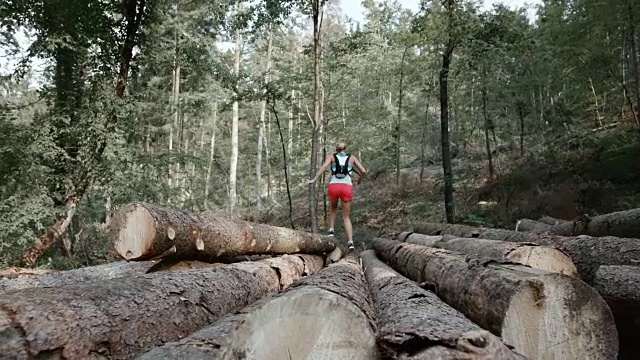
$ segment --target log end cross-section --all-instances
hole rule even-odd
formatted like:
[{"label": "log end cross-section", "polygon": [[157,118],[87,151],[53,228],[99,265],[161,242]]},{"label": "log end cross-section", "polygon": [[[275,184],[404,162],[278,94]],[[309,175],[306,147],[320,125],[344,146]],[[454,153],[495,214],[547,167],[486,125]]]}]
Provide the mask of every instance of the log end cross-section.
[{"label": "log end cross-section", "polygon": [[168,343],[143,354],[137,360],[166,359],[225,359],[229,360],[244,359],[278,360],[285,359],[308,359],[365,360],[379,358],[375,340],[373,310],[362,271],[351,257],[331,265],[308,277],[301,279],[281,294],[266,297],[236,313],[227,315],[212,325],[204,328],[179,341]]},{"label": "log end cross-section", "polygon": [[493,262],[479,262],[450,251],[377,238],[371,241],[377,254],[399,272],[417,282],[433,283],[437,295],[477,324],[501,337],[517,351],[533,359],[571,360],[602,359],[616,359],[618,351],[618,336],[611,311],[605,302],[595,290],[578,279],[561,274],[548,272],[519,265],[506,265]]}]

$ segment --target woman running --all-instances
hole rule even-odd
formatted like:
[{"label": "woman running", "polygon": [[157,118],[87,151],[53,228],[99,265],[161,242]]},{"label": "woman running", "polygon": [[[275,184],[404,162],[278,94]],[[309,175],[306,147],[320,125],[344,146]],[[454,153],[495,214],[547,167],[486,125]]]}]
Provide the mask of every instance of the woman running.
[{"label": "woman running", "polygon": [[337,213],[338,199],[342,201],[342,213],[345,230],[347,237],[347,245],[350,250],[354,249],[352,224],[350,218],[351,203],[354,198],[353,191],[352,173],[354,165],[358,170],[358,177],[355,184],[359,185],[366,174],[366,170],[355,156],[346,152],[347,146],[346,142],[341,142],[337,145],[335,154],[327,156],[326,160],[318,171],[313,179],[305,181],[307,185],[315,182],[330,166],[332,175],[328,187],[328,196],[331,202],[331,206],[329,218],[329,228],[328,235],[334,237],[334,227]]}]

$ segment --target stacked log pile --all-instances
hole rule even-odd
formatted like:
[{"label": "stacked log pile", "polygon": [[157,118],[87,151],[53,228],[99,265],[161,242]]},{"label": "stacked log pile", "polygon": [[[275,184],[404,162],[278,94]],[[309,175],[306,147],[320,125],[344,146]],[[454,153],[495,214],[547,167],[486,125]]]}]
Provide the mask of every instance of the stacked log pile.
[{"label": "stacked log pile", "polygon": [[[640,331],[640,208],[591,217],[585,215],[573,220],[559,219],[546,216],[537,220],[521,219],[517,222],[515,231],[503,229],[483,228],[455,224],[423,223],[415,226],[413,231],[400,234],[397,239],[413,243],[422,243],[433,247],[452,250],[467,254],[482,255],[479,244],[488,242],[505,242],[555,248],[568,256],[575,265],[580,278],[596,290],[607,303],[614,316],[619,337],[620,351],[618,359],[640,359],[640,344],[637,340],[637,335]],[[466,248],[460,244],[474,244],[472,248]],[[496,259],[496,254],[492,253],[489,258]],[[533,267],[539,267],[534,264],[524,264]],[[484,252],[489,247],[482,246]],[[523,263],[516,259],[515,263]]]},{"label": "stacked log pile", "polygon": [[[398,239],[371,238],[372,251],[344,254],[338,244],[323,236],[262,224],[205,216],[145,203],[135,203],[122,207],[112,222],[113,245],[124,261],[74,270],[41,273],[19,270],[22,275],[0,280],[0,359],[151,359],[168,358],[203,359],[440,359],[445,360],[616,359],[618,355],[618,333],[610,308],[612,299],[633,299],[638,278],[629,256],[619,261],[587,254],[576,262],[573,253],[548,242],[502,238],[433,231],[401,234]],[[541,237],[539,233],[518,232],[520,239]],[[621,241],[610,246],[627,246],[626,239]],[[577,236],[566,241],[589,241]],[[546,234],[546,239],[567,239]],[[628,287],[615,285],[634,280]]]}]

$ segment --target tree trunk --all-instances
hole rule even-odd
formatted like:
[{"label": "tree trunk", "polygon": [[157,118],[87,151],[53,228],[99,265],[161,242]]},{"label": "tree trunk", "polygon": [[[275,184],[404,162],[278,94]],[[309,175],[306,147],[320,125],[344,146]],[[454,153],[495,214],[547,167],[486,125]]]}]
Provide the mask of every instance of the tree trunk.
[{"label": "tree trunk", "polygon": [[207,359],[246,358],[270,360],[291,359],[377,359],[378,355],[375,341],[374,314],[370,298],[362,272],[354,258],[342,260],[323,269],[311,276],[301,279],[280,295],[264,298],[236,313],[227,315],[215,323],[181,340],[154,349],[139,357],[138,360],[155,359]]},{"label": "tree trunk", "polygon": [[290,187],[288,158],[288,154],[285,147],[285,142],[284,137],[277,112],[273,103],[271,109],[275,117],[278,130],[282,146],[283,156],[283,166],[284,170],[286,187],[289,209],[289,215],[290,225],[292,229],[295,229],[293,218],[293,208]]},{"label": "tree trunk", "polygon": [[42,255],[47,250],[55,243],[61,239],[70,225],[77,208],[77,206],[81,199],[77,197],[73,197],[66,203],[66,217],[58,219],[51,228],[48,229],[46,233],[39,238],[39,243],[37,243],[32,246],[24,253],[20,265],[26,267],[32,267]]},{"label": "tree trunk", "polygon": [[455,222],[455,216],[453,198],[453,180],[451,160],[449,134],[449,120],[448,97],[448,78],[450,65],[454,48],[453,44],[450,43],[448,48],[442,56],[442,67],[440,73],[440,90],[441,124],[441,138],[442,156],[444,179],[444,195],[446,218],[447,222],[451,223]]},{"label": "tree trunk", "polygon": [[[118,359],[128,359],[163,343],[180,339],[225,315],[255,301],[270,292],[276,292],[291,283],[292,279],[303,275],[305,269],[303,257],[295,256],[284,256],[280,258],[226,265],[214,268],[163,272],[105,281],[51,288],[33,288],[4,294],[0,300],[0,333],[4,334],[4,341],[0,342],[0,353],[9,358],[50,358],[83,359],[100,357]],[[323,264],[318,256],[312,264]]]},{"label": "tree trunk", "polygon": [[640,238],[640,208],[615,212],[592,217],[584,216],[576,220],[563,222],[549,227],[543,230],[554,234],[566,236],[588,235],[597,237],[608,236],[612,236],[632,238]]},{"label": "tree trunk", "polygon": [[296,93],[295,89],[291,89],[291,100],[289,105],[288,122],[288,126],[287,130],[288,130],[287,147],[288,161],[291,165],[293,150],[293,140],[294,118],[294,103],[296,100]]},{"label": "tree trunk", "polygon": [[120,261],[94,266],[86,267],[65,271],[56,271],[44,274],[20,276],[15,278],[8,278],[0,279],[0,292],[24,289],[37,287],[42,288],[47,288],[101,281],[111,279],[128,277],[146,273],[156,262],[152,261],[130,262]]},{"label": "tree trunk", "polygon": [[424,125],[423,125],[421,142],[420,167],[420,173],[419,178],[421,185],[424,179],[424,175],[426,164],[426,160],[427,140],[428,130],[430,125],[429,122],[429,99],[427,95],[426,105]]},{"label": "tree trunk", "polygon": [[619,360],[630,360],[640,358],[640,344],[637,340],[637,336],[640,332],[640,268],[636,266],[601,266],[596,273],[594,287],[603,297],[609,305],[614,315],[620,338],[620,349]]},{"label": "tree trunk", "polygon": [[[640,47],[638,37],[639,37],[638,32],[636,28],[638,25],[637,19],[634,18],[634,14],[639,13],[633,7],[634,1],[628,0],[628,12],[630,29],[629,33],[632,56],[632,61],[634,68],[635,81],[635,85],[636,103],[638,110],[640,110]],[[634,114],[636,114],[636,122],[637,120],[637,114],[634,110]]]},{"label": "tree trunk", "polygon": [[505,265],[494,262],[488,263],[477,258],[466,259],[449,251],[378,238],[371,242],[378,255],[396,270],[415,281],[432,284],[438,296],[483,328],[502,338],[518,352],[532,359],[616,359],[618,351],[618,338],[612,314],[605,302],[594,289],[577,279],[565,275],[547,272],[518,265]]},{"label": "tree trunk", "polygon": [[177,259],[202,260],[215,259],[220,257],[259,254],[314,253],[322,253],[329,252],[335,248],[335,244],[326,237],[285,228],[217,217],[208,218],[174,208],[165,208],[155,205],[143,203],[131,203],[122,207],[113,220],[113,235],[115,250],[126,260],[140,260],[152,258],[160,258],[170,256]]},{"label": "tree trunk", "polygon": [[439,236],[433,236],[418,234],[410,234],[404,241],[408,243],[431,247],[439,248],[466,254],[490,261],[496,261],[502,263],[511,263],[523,265],[550,272],[561,273],[570,276],[577,277],[578,273],[576,268],[569,257],[560,251],[552,247],[546,246],[541,246],[530,243],[516,243],[503,241],[483,239],[454,237],[449,235]]},{"label": "tree trunk", "polygon": [[402,111],[403,91],[404,69],[404,64],[405,60],[409,47],[407,46],[404,50],[401,60],[400,68],[399,91],[398,105],[396,127],[395,131],[396,137],[396,155],[395,153],[396,161],[396,186],[400,186],[400,159],[401,129]]},{"label": "tree trunk", "polygon": [[378,345],[384,358],[449,360],[462,359],[526,359],[522,356],[515,354],[497,337],[479,327],[458,311],[446,304],[431,292],[423,289],[414,282],[402,276],[377,258],[374,251],[368,250],[360,253],[366,278],[378,318],[378,329],[377,333]]},{"label": "tree trunk", "polygon": [[[267,103],[267,99],[265,97],[261,102],[261,107],[259,124],[258,147],[256,166],[256,172],[257,180],[256,184],[257,198],[257,207],[262,208],[262,172],[261,168],[262,164],[263,142],[263,138],[265,133],[265,116]],[[266,66],[264,78],[265,86],[268,86],[270,79],[271,64],[272,44],[273,31],[271,26],[269,26],[269,33],[268,38]],[[266,93],[266,89],[263,95],[263,97]]]},{"label": "tree trunk", "polygon": [[494,168],[491,150],[490,142],[489,133],[491,126],[491,121],[489,118],[487,106],[488,106],[488,97],[486,85],[487,80],[487,76],[486,63],[483,63],[483,71],[484,77],[481,89],[482,97],[482,109],[484,121],[485,146],[486,150],[489,169],[489,175],[492,179],[494,175]]},{"label": "tree trunk", "polygon": [[209,190],[213,165],[215,150],[215,146],[217,123],[217,117],[218,113],[217,102],[218,101],[214,100],[213,105],[212,128],[210,143],[210,149],[209,160],[205,179],[204,196],[204,209],[208,209],[208,204]]},{"label": "tree trunk", "polygon": [[[229,211],[232,216],[236,213],[237,197],[237,174],[238,152],[238,133],[239,111],[239,106],[237,98],[238,94],[236,87],[237,87],[237,78],[239,74],[242,40],[239,27],[235,31],[235,39],[234,62],[233,73],[236,78],[233,92],[232,117],[231,142],[230,170],[229,173]],[[238,0],[237,16],[239,16],[242,11],[242,0]]]},{"label": "tree trunk", "polygon": [[518,114],[520,123],[520,156],[523,157],[524,155],[524,149],[525,127],[525,120],[524,107],[524,103],[523,101],[519,101],[517,107]]},{"label": "tree trunk", "polygon": [[571,257],[582,279],[593,285],[593,279],[599,266],[604,265],[637,265],[640,258],[640,241],[636,239],[609,237],[603,237],[599,238],[587,236],[567,237],[499,229],[479,228],[455,224],[423,223],[413,229],[418,233],[439,235],[446,234],[468,238],[479,238],[523,243],[523,242],[556,247]]},{"label": "tree trunk", "polygon": [[262,207],[262,164],[263,160],[262,156],[264,151],[263,140],[265,131],[264,118],[265,114],[265,110],[263,107],[261,110],[259,123],[258,126],[258,140],[257,147],[256,170],[256,198],[258,210]]},{"label": "tree trunk", "polygon": [[[309,178],[314,178],[318,165],[317,160],[318,152],[319,132],[321,124],[321,87],[322,89],[320,60],[321,54],[321,48],[320,44],[321,38],[322,19],[324,2],[323,0],[312,0],[313,41],[314,47],[314,111],[312,137],[311,156]],[[309,186],[308,200],[309,204],[311,230],[314,234],[318,232],[317,213],[317,203],[315,182]]]}]

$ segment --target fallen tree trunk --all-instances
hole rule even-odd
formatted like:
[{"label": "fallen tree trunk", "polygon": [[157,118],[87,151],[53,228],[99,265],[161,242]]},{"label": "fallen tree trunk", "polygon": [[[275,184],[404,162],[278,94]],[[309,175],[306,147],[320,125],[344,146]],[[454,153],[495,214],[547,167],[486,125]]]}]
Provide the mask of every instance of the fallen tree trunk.
[{"label": "fallen tree trunk", "polygon": [[618,351],[618,338],[612,314],[608,306],[595,290],[576,278],[517,265],[503,265],[496,262],[484,262],[471,259],[467,261],[462,257],[450,251],[376,238],[371,243],[377,254],[399,272],[417,282],[433,284],[437,295],[468,318],[495,335],[500,336],[518,352],[532,359],[594,360],[616,359]]},{"label": "fallen tree trunk", "polygon": [[182,260],[169,257],[164,258],[148,270],[147,273],[150,273],[158,271],[179,270],[190,269],[197,269],[214,267],[234,263],[246,261],[255,261],[273,258],[271,255],[248,255],[244,256],[220,258],[208,262],[196,260]]},{"label": "fallen tree trunk", "polygon": [[519,219],[516,224],[515,231],[527,232],[528,231],[539,232],[543,232],[547,231],[552,228],[553,225],[550,225],[539,221],[528,219]]},{"label": "fallen tree trunk", "polygon": [[5,291],[16,290],[34,287],[48,288],[113,279],[144,274],[156,263],[155,261],[133,262],[120,261],[100,265],[87,267],[64,271],[59,271],[47,273],[39,275],[28,275],[10,279],[0,279],[0,291]]},{"label": "fallen tree trunk", "polygon": [[554,225],[562,223],[569,222],[568,220],[560,219],[548,216],[544,216],[537,220],[540,222],[549,225]]},{"label": "fallen tree trunk", "polygon": [[484,239],[454,237],[449,235],[441,236],[433,236],[418,234],[415,233],[408,236],[405,241],[414,244],[450,250],[465,254],[472,255],[484,259],[496,261],[502,263],[511,263],[523,265],[546,271],[560,273],[567,275],[576,277],[578,274],[576,267],[568,256],[562,252],[552,247],[546,246],[541,246],[531,243],[516,243],[503,241]]},{"label": "fallen tree trunk", "polygon": [[612,237],[602,237],[598,238],[587,236],[566,237],[554,235],[498,229],[474,227],[456,224],[423,223],[413,229],[418,233],[436,235],[448,234],[468,238],[477,238],[517,242],[523,242],[556,247],[568,255],[575,265],[582,279],[592,285],[597,268],[603,265],[635,265],[640,264],[640,240],[636,239]]},{"label": "fallen tree trunk", "polygon": [[300,280],[283,293],[273,297],[264,298],[237,313],[228,315],[213,324],[183,339],[154,349],[137,358],[138,360],[155,359],[253,359],[270,360],[295,359],[378,359],[374,332],[375,320],[370,298],[362,272],[353,257],[347,257],[321,270],[314,275]]},{"label": "fallen tree trunk", "polygon": [[174,208],[167,208],[145,203],[132,203],[122,207],[112,220],[112,228],[116,251],[126,260],[138,260],[168,257],[179,259],[210,261],[222,257],[230,257],[243,255],[308,253],[313,254],[331,252],[336,246],[326,237],[290,229],[238,220],[234,220],[217,217],[208,218]]},{"label": "fallen tree trunk", "polygon": [[59,270],[43,269],[24,268],[18,267],[8,267],[0,270],[0,279],[8,279],[15,278],[23,276],[32,276],[45,274],[50,273],[56,272]]},{"label": "fallen tree trunk", "polygon": [[640,208],[621,211],[591,217],[587,216],[583,216],[573,221],[567,221],[548,226],[546,229],[542,228],[536,231],[544,231],[559,235],[567,236],[588,235],[597,237],[610,236],[633,238],[640,237]]},{"label": "fallen tree trunk", "polygon": [[9,358],[49,358],[80,359],[95,358],[128,359],[163,343],[177,340],[211,323],[227,313],[242,308],[270,292],[278,291],[292,282],[297,277],[316,271],[322,267],[323,260],[320,256],[304,255],[286,255],[279,258],[232,264],[215,268],[160,272],[132,277],[52,288],[34,288],[6,293],[0,298],[0,333],[4,337],[0,344],[0,354]]},{"label": "fallen tree trunk", "polygon": [[365,272],[366,279],[371,293],[378,318],[378,329],[377,336],[379,349],[383,358],[446,360],[465,359],[526,359],[524,356],[514,353],[496,336],[484,330],[456,310],[439,299],[435,294],[420,287],[414,282],[402,276],[377,258],[373,250],[367,250],[360,254]]},{"label": "fallen tree trunk", "polygon": [[609,305],[614,315],[620,338],[620,351],[619,360],[633,360],[640,359],[640,344],[637,339],[640,332],[640,267],[634,266],[601,266],[596,273],[595,282],[594,286],[605,299]]}]

